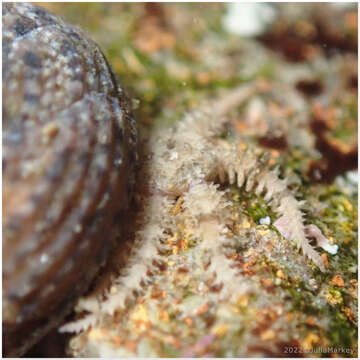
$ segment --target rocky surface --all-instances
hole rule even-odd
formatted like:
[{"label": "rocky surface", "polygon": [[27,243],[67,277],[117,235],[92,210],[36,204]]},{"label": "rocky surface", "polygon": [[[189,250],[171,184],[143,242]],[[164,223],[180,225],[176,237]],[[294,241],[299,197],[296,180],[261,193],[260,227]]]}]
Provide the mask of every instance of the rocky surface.
[{"label": "rocky surface", "polygon": [[[252,28],[252,37],[229,25],[229,12],[235,12],[231,4],[47,4],[51,10],[66,17],[68,21],[82,25],[102,47],[117,73],[132,95],[143,139],[143,168],[139,169],[139,178],[133,212],[130,216],[127,240],[115,254],[89,294],[79,302],[75,312],[63,326],[63,330],[74,330],[66,347],[71,356],[213,357],[260,356],[344,356],[355,357],[357,353],[357,40],[357,9],[351,6],[294,4],[272,7],[264,25]],[[236,143],[240,152],[249,149],[258,157],[268,153],[268,167],[279,166],[279,178],[287,180],[288,188],[299,201],[304,201],[304,223],[316,225],[328,244],[311,243],[322,258],[326,271],[322,272],[299,252],[292,240],[286,240],[275,225],[280,215],[260,196],[224,181],[214,189],[209,186],[199,203],[181,193],[174,196],[173,202],[157,204],[148,201],[152,195],[143,176],[157,162],[149,142],[183,120],[185,112],[212,106],[238,86],[253,85],[259,89],[226,114],[226,125],[221,136],[214,136],[214,147],[227,148]],[[190,213],[195,217],[212,207],[211,201],[205,207],[197,206],[208,199],[207,194],[226,207],[227,242],[218,248],[223,258],[206,259],[206,239],[212,237],[187,221]],[[170,172],[171,162],[186,155],[170,152],[165,173]],[[33,354],[48,356],[52,355],[40,345]],[[209,162],[208,153],[197,159],[200,164]],[[154,226],[165,222],[170,231]],[[156,249],[150,246],[150,238],[156,238]],[[211,261],[219,265],[212,273]],[[216,219],[221,226],[222,215]]]}]

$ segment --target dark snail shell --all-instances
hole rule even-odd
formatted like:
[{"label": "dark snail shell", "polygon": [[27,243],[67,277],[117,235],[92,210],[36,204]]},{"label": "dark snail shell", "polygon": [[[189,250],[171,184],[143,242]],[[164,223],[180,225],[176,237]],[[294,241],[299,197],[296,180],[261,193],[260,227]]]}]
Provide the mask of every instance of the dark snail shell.
[{"label": "dark snail shell", "polygon": [[78,29],[71,26],[59,17],[31,4],[9,3],[2,6],[3,34],[3,158],[3,343],[5,356],[17,356],[22,354],[65,316],[78,296],[86,290],[112,246],[110,235],[115,215],[126,208],[133,181],[133,173],[136,156],[136,137],[135,124],[126,98],[116,81],[113,73],[101,50]]}]

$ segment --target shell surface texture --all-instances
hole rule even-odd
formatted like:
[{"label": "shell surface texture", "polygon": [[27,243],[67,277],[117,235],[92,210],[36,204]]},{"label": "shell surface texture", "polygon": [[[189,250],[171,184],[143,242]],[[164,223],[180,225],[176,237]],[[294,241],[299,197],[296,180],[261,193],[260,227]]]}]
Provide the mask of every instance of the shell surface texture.
[{"label": "shell surface texture", "polygon": [[20,356],[60,321],[71,309],[78,296],[86,291],[113,244],[111,233],[115,216],[126,210],[134,180],[133,174],[136,161],[136,128],[129,103],[100,48],[78,28],[71,26],[58,16],[32,4],[8,3],[2,5],[3,37],[3,324],[4,356]]}]

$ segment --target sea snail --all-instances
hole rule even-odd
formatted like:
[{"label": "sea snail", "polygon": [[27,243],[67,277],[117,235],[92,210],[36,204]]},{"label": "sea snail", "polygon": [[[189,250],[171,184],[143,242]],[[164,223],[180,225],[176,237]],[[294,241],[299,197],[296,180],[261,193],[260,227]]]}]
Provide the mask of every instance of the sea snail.
[{"label": "sea snail", "polygon": [[77,297],[86,290],[112,247],[111,231],[115,216],[127,208],[134,180],[134,169],[137,157],[135,123],[128,100],[117,82],[109,64],[98,46],[86,37],[82,31],[68,24],[61,18],[39,7],[24,3],[7,3],[2,5],[3,37],[3,251],[3,343],[5,356],[20,356],[63,318],[71,309]]}]

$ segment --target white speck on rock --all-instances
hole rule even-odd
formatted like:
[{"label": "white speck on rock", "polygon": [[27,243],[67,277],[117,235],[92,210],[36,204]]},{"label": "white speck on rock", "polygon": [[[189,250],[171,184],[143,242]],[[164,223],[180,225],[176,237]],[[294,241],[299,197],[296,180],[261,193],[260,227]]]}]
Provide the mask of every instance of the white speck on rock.
[{"label": "white speck on rock", "polygon": [[267,216],[265,217],[260,219],[259,222],[261,225],[269,225],[271,224],[271,220],[269,216]]},{"label": "white speck on rock", "polygon": [[171,152],[170,156],[170,160],[173,160],[178,159],[178,152],[174,151],[175,152]]},{"label": "white speck on rock", "polygon": [[79,224],[77,224],[74,229],[75,234],[76,233],[80,233],[82,230],[82,226]]},{"label": "white speck on rock", "polygon": [[226,30],[233,34],[245,36],[252,36],[259,35],[264,30],[267,25],[273,21],[276,15],[275,9],[267,4],[263,3],[229,3],[228,5],[227,12],[223,20],[223,24]]},{"label": "white speck on rock", "polygon": [[49,258],[50,257],[46,254],[42,254],[40,258],[40,263],[44,263],[48,262]]},{"label": "white speck on rock", "polygon": [[358,171],[348,171],[346,174],[348,180],[354,184],[357,185],[358,183]]}]

